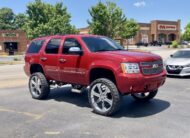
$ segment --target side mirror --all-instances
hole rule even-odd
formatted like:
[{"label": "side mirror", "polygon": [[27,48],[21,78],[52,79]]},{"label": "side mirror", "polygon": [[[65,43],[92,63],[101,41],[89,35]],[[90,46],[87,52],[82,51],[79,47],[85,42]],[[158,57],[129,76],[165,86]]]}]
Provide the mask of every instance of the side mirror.
[{"label": "side mirror", "polygon": [[83,51],[78,47],[73,47],[69,48],[68,52],[71,54],[82,55],[83,53]]}]

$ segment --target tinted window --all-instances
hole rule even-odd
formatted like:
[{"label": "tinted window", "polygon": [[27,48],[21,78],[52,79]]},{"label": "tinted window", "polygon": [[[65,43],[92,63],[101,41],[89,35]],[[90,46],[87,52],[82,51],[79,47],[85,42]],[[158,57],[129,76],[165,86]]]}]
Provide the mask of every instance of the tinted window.
[{"label": "tinted window", "polygon": [[48,43],[46,47],[45,52],[48,54],[58,54],[59,47],[60,45],[61,39],[51,39]]},{"label": "tinted window", "polygon": [[172,58],[190,58],[190,51],[186,50],[181,50],[179,51],[174,54],[173,54]]},{"label": "tinted window", "polygon": [[122,50],[123,50],[123,47],[118,44],[118,43],[111,39],[106,37],[82,37],[82,39],[85,43],[91,52],[106,51]]},{"label": "tinted window", "polygon": [[62,52],[64,54],[69,54],[68,50],[69,50],[70,47],[79,47],[81,50],[81,46],[77,40],[73,38],[67,38],[66,40],[65,38],[64,46]]},{"label": "tinted window", "polygon": [[28,50],[27,53],[38,53],[43,45],[43,43],[46,41],[44,40],[37,40],[33,41],[30,45]]}]

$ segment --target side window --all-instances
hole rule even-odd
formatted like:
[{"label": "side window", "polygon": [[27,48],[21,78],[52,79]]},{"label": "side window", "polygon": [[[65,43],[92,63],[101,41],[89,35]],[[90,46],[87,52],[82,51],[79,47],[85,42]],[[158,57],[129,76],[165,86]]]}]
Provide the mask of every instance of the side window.
[{"label": "side window", "polygon": [[27,53],[38,53],[43,45],[45,41],[46,40],[36,40],[32,42],[29,47]]},{"label": "side window", "polygon": [[80,44],[76,39],[72,38],[69,38],[65,39],[65,40],[62,52],[64,54],[69,54],[68,50],[69,52],[69,48],[74,47],[79,47],[81,50],[81,45]]},{"label": "side window", "polygon": [[51,39],[48,43],[46,47],[45,52],[47,54],[58,54],[59,48],[61,41],[61,39],[54,38],[56,39]]}]

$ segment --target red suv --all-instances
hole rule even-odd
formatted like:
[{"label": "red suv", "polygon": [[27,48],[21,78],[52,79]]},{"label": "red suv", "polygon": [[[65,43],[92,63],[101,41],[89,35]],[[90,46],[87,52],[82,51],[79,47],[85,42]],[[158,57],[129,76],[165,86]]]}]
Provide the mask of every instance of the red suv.
[{"label": "red suv", "polygon": [[95,112],[102,115],[109,116],[118,110],[122,96],[130,94],[135,100],[143,101],[147,101],[153,98],[157,94],[158,88],[164,84],[166,77],[166,72],[163,68],[163,62],[161,57],[150,53],[140,52],[131,52],[126,50],[112,39],[103,36],[89,35],[58,35],[52,36],[42,37],[32,40],[27,50],[25,57],[25,64],[24,68],[27,75],[30,76],[29,83],[29,89],[31,94],[34,99],[46,99],[50,92],[50,85],[60,85],[71,84],[74,89],[80,90],[87,87],[89,101],[94,111]]}]

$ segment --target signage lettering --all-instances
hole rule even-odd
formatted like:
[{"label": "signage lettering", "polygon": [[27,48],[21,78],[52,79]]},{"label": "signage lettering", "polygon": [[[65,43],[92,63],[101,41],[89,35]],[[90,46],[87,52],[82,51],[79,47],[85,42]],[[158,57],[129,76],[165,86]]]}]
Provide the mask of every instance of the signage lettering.
[{"label": "signage lettering", "polygon": [[14,33],[3,33],[2,36],[5,37],[18,37],[18,34]]},{"label": "signage lettering", "polygon": [[158,26],[158,30],[163,30],[176,31],[177,29],[176,25],[171,25],[159,24]]}]

